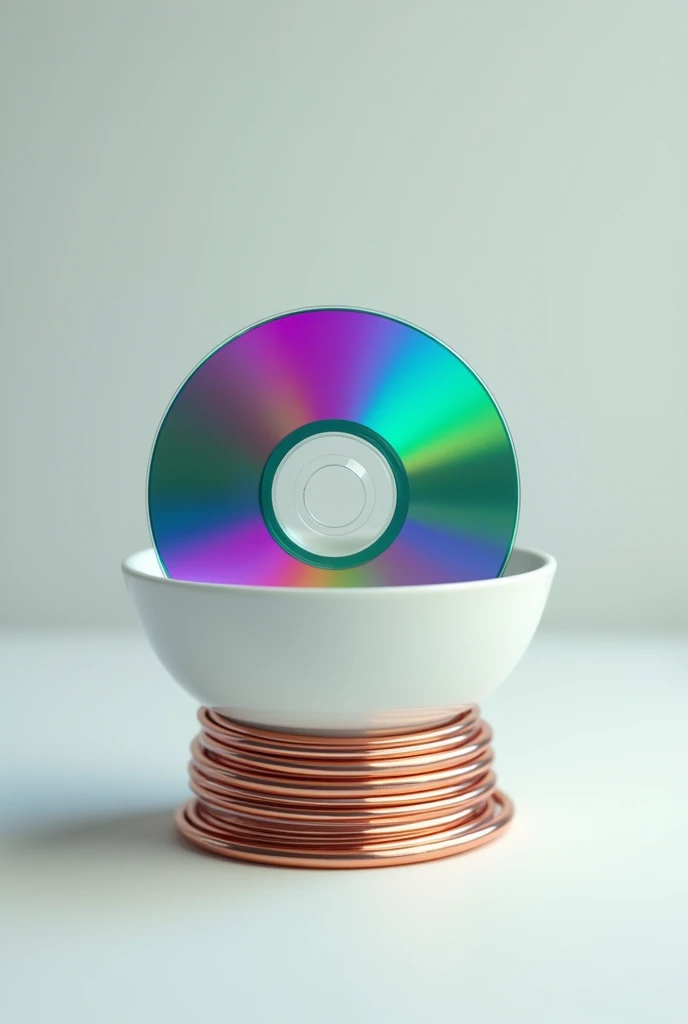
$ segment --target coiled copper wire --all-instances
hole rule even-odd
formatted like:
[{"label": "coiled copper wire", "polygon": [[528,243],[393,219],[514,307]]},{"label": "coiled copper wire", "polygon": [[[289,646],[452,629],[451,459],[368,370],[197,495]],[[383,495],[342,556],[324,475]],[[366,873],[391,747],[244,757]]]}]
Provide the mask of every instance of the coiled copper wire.
[{"label": "coiled copper wire", "polygon": [[355,736],[331,736],[269,731],[234,721],[206,707],[199,710],[202,731],[192,744],[190,783],[194,796],[176,814],[177,828],[188,841],[209,852],[238,859],[288,867],[355,868],[406,864],[450,856],[489,842],[505,829],[514,813],[510,800],[497,790],[492,767],[491,730],[479,717],[478,707],[470,706],[444,725],[420,731],[397,733],[374,732]]}]

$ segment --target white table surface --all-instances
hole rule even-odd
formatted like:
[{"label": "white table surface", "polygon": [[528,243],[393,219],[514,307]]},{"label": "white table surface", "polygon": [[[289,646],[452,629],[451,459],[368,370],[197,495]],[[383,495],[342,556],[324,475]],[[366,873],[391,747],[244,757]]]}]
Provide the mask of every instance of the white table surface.
[{"label": "white table surface", "polygon": [[2,829],[3,833],[0,1016],[9,1023],[264,1022],[465,1022],[469,1024],[623,1024],[688,1021],[688,741],[688,640],[675,637],[539,637],[512,679],[483,706],[494,729],[499,781],[517,804],[512,831],[491,846],[448,860],[410,867],[352,872],[323,872],[265,868],[216,859],[187,849],[176,840],[170,812],[186,795],[187,746],[196,730],[194,705],[170,680],[138,634],[6,634],[0,643]]}]

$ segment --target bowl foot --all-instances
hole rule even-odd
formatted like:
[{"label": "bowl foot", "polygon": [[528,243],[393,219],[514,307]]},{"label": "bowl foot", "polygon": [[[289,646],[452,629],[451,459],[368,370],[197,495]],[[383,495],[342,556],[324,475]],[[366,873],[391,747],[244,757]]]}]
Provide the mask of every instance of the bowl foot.
[{"label": "bowl foot", "polygon": [[239,723],[204,707],[198,713],[203,728],[193,744],[190,777],[194,797],[177,811],[176,824],[183,837],[197,847],[222,856],[272,865],[320,868],[357,868],[391,866],[437,859],[461,853],[493,840],[506,829],[513,815],[513,804],[497,788],[492,768],[491,729],[480,719],[478,708],[471,705],[443,726],[420,731],[333,737],[269,731]]}]

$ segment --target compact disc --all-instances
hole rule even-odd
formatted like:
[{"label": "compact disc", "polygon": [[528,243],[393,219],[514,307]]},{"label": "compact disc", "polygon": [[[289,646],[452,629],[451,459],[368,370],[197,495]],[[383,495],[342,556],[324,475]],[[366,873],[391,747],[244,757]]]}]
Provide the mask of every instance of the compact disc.
[{"label": "compact disc", "polygon": [[254,325],[221,344],[187,377],[167,409],[154,443],[148,474],[148,514],[154,545],[163,570],[171,578],[208,583],[310,587],[391,586],[448,583],[497,577],[503,571],[514,541],[519,505],[518,471],[513,445],[502,415],[483,382],[453,350],[416,327],[387,315],[351,308],[316,308],[287,313]]}]

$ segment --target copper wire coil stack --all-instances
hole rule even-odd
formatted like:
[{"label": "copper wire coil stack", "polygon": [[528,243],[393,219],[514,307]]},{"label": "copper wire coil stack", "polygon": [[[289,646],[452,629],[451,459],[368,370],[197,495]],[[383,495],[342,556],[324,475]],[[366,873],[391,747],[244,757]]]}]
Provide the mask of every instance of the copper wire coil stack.
[{"label": "copper wire coil stack", "polygon": [[491,841],[509,824],[514,810],[509,799],[496,789],[490,728],[480,719],[478,707],[470,706],[444,725],[421,731],[340,736],[268,731],[232,720],[206,707],[198,711],[202,729],[192,746],[190,785],[195,796],[177,811],[176,824],[183,837],[196,846],[219,855],[254,862],[294,867],[355,868],[399,865],[447,857]]}]

